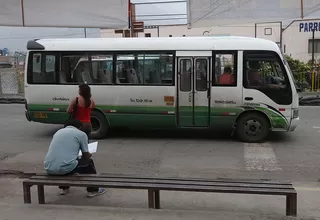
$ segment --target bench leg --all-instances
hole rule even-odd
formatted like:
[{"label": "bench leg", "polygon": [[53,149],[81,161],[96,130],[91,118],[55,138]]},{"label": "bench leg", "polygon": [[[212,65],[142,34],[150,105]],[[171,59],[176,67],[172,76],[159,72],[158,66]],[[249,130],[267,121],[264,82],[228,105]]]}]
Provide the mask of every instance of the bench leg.
[{"label": "bench leg", "polygon": [[296,217],[297,215],[297,194],[290,194],[292,195],[287,195],[286,198],[286,214],[287,216],[291,216]]},{"label": "bench leg", "polygon": [[29,204],[31,203],[31,186],[24,183],[23,184],[23,191],[24,199],[24,203]]},{"label": "bench leg", "polygon": [[39,185],[37,186],[38,190],[38,200],[39,204],[45,204],[44,188],[44,187],[43,185]]},{"label": "bench leg", "polygon": [[148,190],[148,207],[150,208],[154,208],[155,204],[154,203],[154,190]]},{"label": "bench leg", "polygon": [[154,190],[154,195],[155,207],[153,208],[157,209],[160,209],[160,191],[158,190]]}]

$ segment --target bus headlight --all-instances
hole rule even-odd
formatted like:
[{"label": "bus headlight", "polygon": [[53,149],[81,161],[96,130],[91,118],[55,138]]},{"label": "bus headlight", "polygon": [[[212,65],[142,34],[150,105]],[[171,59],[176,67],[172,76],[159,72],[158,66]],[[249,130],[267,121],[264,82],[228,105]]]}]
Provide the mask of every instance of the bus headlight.
[{"label": "bus headlight", "polygon": [[293,119],[296,118],[300,117],[299,116],[299,109],[293,109],[292,116]]}]

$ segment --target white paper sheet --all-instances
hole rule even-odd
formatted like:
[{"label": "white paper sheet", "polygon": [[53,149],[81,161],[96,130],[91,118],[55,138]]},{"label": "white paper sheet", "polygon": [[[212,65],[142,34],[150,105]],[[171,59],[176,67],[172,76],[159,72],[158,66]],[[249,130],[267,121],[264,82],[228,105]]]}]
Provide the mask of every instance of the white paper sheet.
[{"label": "white paper sheet", "polygon": [[[88,145],[89,153],[96,153],[97,152],[98,142],[97,141],[95,142],[89,143]],[[79,154],[77,155],[82,156],[82,152],[83,151],[79,150]]]}]

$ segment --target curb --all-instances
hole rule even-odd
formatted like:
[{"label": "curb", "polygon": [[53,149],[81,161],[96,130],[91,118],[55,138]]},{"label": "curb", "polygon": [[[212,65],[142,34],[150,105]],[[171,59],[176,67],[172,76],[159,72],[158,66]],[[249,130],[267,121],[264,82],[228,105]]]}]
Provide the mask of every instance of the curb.
[{"label": "curb", "polygon": [[0,98],[0,104],[23,104],[25,103],[25,99],[23,98]]},{"label": "curb", "polygon": [[315,105],[309,104],[299,104],[299,106],[305,106],[318,107],[320,106],[320,104]]}]

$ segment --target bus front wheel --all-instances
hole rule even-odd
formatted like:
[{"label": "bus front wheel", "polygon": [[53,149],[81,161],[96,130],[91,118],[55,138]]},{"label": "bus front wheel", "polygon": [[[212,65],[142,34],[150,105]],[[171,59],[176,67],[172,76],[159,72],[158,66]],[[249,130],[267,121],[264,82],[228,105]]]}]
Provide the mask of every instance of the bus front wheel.
[{"label": "bus front wheel", "polygon": [[267,117],[261,113],[251,112],[253,113],[247,113],[240,117],[238,120],[236,124],[236,133],[239,139],[244,142],[250,142],[248,143],[257,142],[255,143],[263,142],[267,137],[269,133],[270,129],[270,125],[269,121]]},{"label": "bus front wheel", "polygon": [[91,130],[90,138],[96,139],[100,139],[105,137],[107,134],[109,129],[109,125],[107,121],[105,116],[101,112],[94,110],[96,111],[92,111],[91,116],[92,132]]}]

